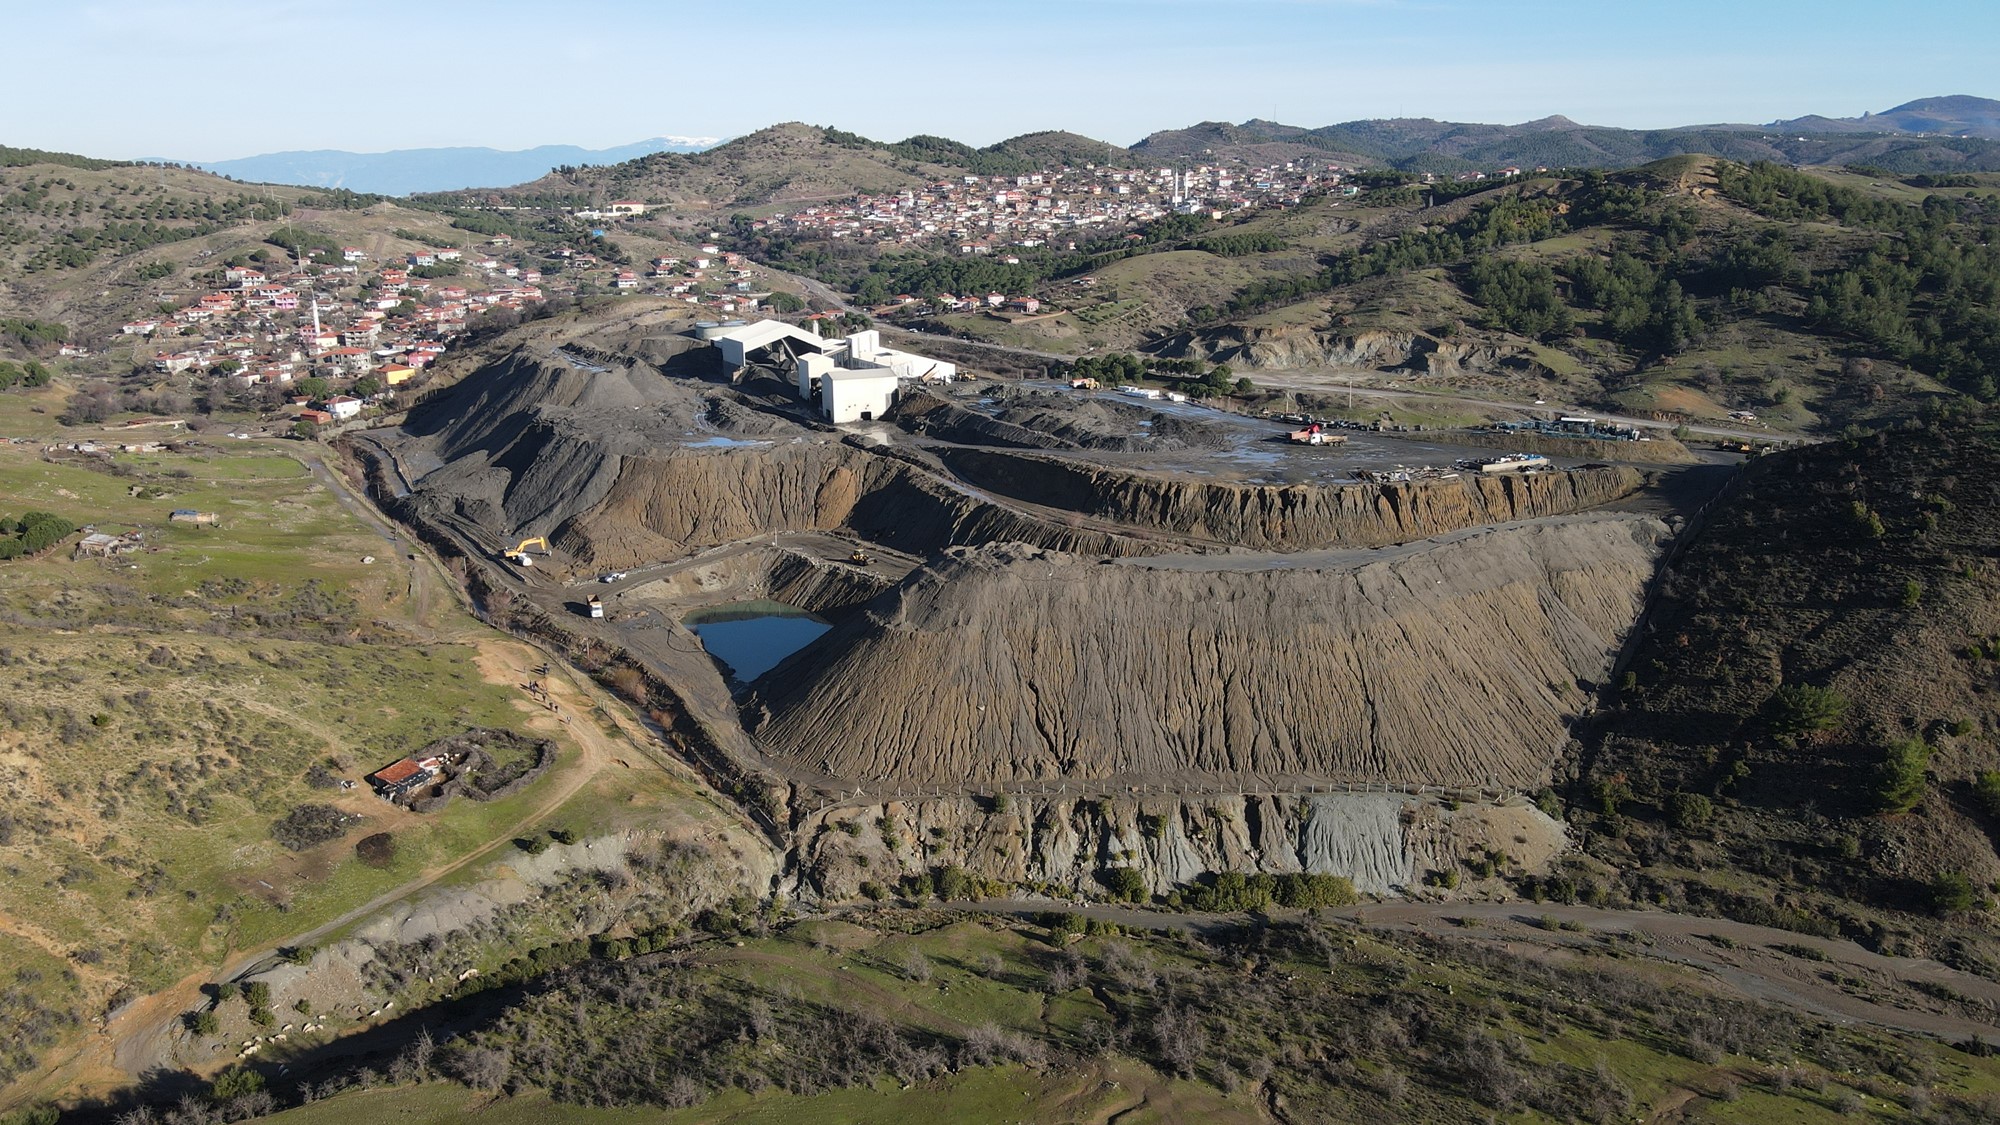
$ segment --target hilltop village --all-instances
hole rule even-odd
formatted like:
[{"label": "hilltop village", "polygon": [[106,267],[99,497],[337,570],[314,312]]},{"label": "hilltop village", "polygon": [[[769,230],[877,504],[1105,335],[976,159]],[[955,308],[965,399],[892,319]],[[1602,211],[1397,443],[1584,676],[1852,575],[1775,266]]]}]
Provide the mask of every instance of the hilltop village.
[{"label": "hilltop village", "polygon": [[543,301],[540,272],[504,258],[505,239],[471,253],[457,248],[426,248],[393,262],[376,262],[362,248],[344,247],[338,256],[308,257],[276,267],[234,258],[204,276],[217,285],[176,309],[124,323],[112,347],[131,344],[136,358],[145,342],[153,344],[150,366],[161,375],[204,370],[237,391],[265,390],[272,398],[284,398],[313,378],[354,394],[300,396],[320,399],[328,420],[355,416],[365,403],[392,394],[434,362],[475,317],[494,308],[519,312]]},{"label": "hilltop village", "polygon": [[[208,374],[230,394],[260,397],[265,404],[300,406],[298,419],[315,425],[346,421],[371,406],[387,405],[482,317],[495,312],[524,315],[551,298],[569,299],[601,293],[661,296],[724,315],[758,310],[771,292],[742,258],[710,244],[685,255],[656,255],[640,270],[608,243],[605,256],[566,245],[523,248],[512,237],[498,236],[473,247],[426,246],[381,260],[364,248],[232,256],[196,277],[201,289],[160,291],[160,311],[124,322],[95,353],[109,359],[129,357],[133,368],[149,368],[157,376]],[[74,343],[61,348],[67,358],[90,359],[94,349]]]},{"label": "hilltop village", "polygon": [[1342,166],[1310,160],[1262,166],[1203,164],[1187,169],[1161,168],[1133,170],[1086,165],[1078,169],[1066,166],[1009,176],[967,175],[892,194],[863,194],[751,222],[754,231],[902,246],[952,249],[961,255],[1004,254],[1010,248],[1031,249],[1044,246],[1070,250],[1109,231],[1178,214],[1216,218],[1253,207],[1295,205],[1313,193],[1342,189]]}]

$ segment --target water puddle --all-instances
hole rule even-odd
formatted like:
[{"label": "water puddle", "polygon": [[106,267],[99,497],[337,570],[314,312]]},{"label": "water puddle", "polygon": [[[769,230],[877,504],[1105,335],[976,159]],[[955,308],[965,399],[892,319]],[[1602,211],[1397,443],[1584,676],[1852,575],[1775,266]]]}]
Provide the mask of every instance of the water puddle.
[{"label": "water puddle", "polygon": [[745,684],[753,681],[830,630],[830,624],[817,616],[791,606],[767,600],[753,600],[696,611],[683,620],[701,641],[705,649],[727,668],[732,678]]}]

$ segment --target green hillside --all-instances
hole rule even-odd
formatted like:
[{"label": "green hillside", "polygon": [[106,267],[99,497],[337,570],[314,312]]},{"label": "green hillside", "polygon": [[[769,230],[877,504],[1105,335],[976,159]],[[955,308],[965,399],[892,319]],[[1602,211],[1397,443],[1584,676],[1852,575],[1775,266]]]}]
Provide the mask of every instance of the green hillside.
[{"label": "green hillside", "polygon": [[1590,736],[1572,809],[1592,824],[1592,852],[1622,871],[1617,881],[1633,899],[1719,911],[1852,938],[1887,952],[1938,958],[1988,974],[2000,969],[2000,948],[1988,926],[2000,864],[1994,843],[2000,824],[2000,707],[1994,661],[2000,645],[2000,576],[1990,555],[2000,531],[2000,425],[1947,416],[1936,421],[1758,460],[1708,514],[1692,543],[1667,573],[1614,701]]}]

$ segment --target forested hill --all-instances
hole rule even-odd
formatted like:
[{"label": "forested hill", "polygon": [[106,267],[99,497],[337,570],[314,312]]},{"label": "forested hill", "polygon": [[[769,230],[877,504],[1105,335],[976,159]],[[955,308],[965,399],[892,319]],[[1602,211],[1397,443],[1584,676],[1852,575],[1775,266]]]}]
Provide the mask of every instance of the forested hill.
[{"label": "forested hill", "polygon": [[895,190],[946,174],[1013,175],[1064,165],[1139,166],[1229,157],[1267,163],[1310,157],[1354,166],[1451,173],[1505,167],[1627,168],[1682,154],[1709,154],[1741,162],[1771,161],[1792,165],[1867,165],[1898,173],[2000,170],[2000,140],[1846,131],[1776,133],[1735,125],[1644,131],[1583,125],[1558,116],[1517,125],[1466,124],[1418,119],[1365,120],[1311,129],[1258,120],[1232,125],[1212,122],[1153,134],[1127,149],[1071,133],[1038,131],[981,148],[931,134],[886,143],[840,129],[794,123],[772,126],[701,153],[659,153],[612,165],[566,168],[502,194],[583,205],[631,195],[655,202],[722,209],[821,198],[845,192]]},{"label": "forested hill", "polygon": [[1133,154],[1152,160],[1196,159],[1204,155],[1280,159],[1314,155],[1413,172],[1487,171],[1504,166],[1625,168],[1684,154],[1708,154],[1743,162],[1770,161],[1793,165],[1869,164],[1897,173],[2000,170],[2000,139],[1899,134],[1885,124],[1876,132],[1858,132],[1846,127],[1816,131],[1713,126],[1641,131],[1579,124],[1560,116],[1516,125],[1485,125],[1417,119],[1366,120],[1308,129],[1255,120],[1238,125],[1211,123],[1153,134],[1132,147]]},{"label": "forested hill", "polygon": [[1991,555],[2000,525],[2000,432],[1991,413],[1971,412],[1760,459],[1712,509],[1688,549],[1667,571],[1635,656],[1587,744],[1586,767],[1572,797],[1601,857],[1625,869],[1634,898],[1715,909],[1811,932],[1841,933],[1893,954],[1938,957],[1988,973],[2000,964],[2000,947],[1989,934],[1949,929],[2000,876],[2000,758],[1992,742],[2000,720],[2000,571]]}]

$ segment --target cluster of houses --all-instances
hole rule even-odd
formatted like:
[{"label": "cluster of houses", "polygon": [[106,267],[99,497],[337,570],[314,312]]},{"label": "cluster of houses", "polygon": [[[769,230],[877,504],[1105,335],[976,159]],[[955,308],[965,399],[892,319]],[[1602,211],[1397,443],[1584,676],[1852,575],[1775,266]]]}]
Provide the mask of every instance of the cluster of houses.
[{"label": "cluster of houses", "polygon": [[1045,304],[1041,299],[1030,295],[1013,296],[992,291],[982,296],[960,296],[945,292],[926,301],[908,294],[899,295],[872,310],[879,316],[894,316],[900,313],[916,313],[921,314],[983,312],[1002,319],[1014,319],[1044,315],[1056,315],[1060,310],[1044,312]]},{"label": "cluster of houses", "polygon": [[[386,392],[412,380],[441,355],[470,318],[493,308],[521,310],[544,300],[539,272],[482,252],[424,247],[389,263],[373,263],[365,250],[346,246],[336,260],[311,260],[268,269],[250,264],[228,265],[222,272],[222,285],[168,313],[124,323],[118,336],[140,338],[156,344],[150,362],[158,373],[209,370],[238,390],[262,386],[284,388],[310,375],[346,384],[369,377]],[[431,279],[413,274],[414,269],[463,262],[472,276]],[[360,398],[328,404],[334,414],[359,413]]]},{"label": "cluster of houses", "polygon": [[862,194],[753,222],[752,228],[799,237],[846,239],[880,245],[948,247],[963,255],[1006,255],[1010,249],[1050,245],[1062,249],[1173,214],[1204,214],[1215,217],[1258,206],[1292,205],[1341,183],[1340,167],[1313,160],[1262,166],[1209,163],[1188,168],[1120,169],[1091,165],[1053,168],[1012,176],[967,175],[892,194]]},{"label": "cluster of houses", "polygon": [[[1473,171],[1457,173],[1451,177],[1453,181],[1461,183],[1483,181],[1490,179],[1501,180],[1522,176],[1526,174],[1520,166],[1507,166],[1489,171]],[[1435,183],[1440,178],[1434,173],[1424,173],[1421,180],[1425,183]],[[1537,166],[1532,170],[1537,174],[1549,172],[1548,166]]]},{"label": "cluster of houses", "polygon": [[762,284],[760,272],[738,254],[708,242],[687,257],[663,256],[653,258],[645,271],[619,270],[611,283],[613,288],[669,298],[724,314],[752,313],[772,294],[768,285]]}]

